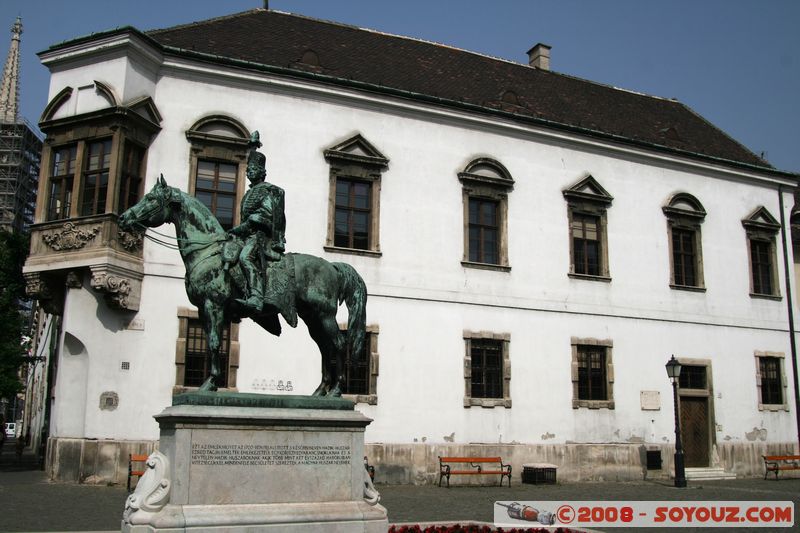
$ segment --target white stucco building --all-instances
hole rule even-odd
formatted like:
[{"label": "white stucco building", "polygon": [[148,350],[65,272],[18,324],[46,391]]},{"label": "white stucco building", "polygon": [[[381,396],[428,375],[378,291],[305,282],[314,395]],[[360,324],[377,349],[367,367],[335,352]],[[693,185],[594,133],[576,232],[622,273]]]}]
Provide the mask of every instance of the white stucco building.
[{"label": "white stucco building", "polygon": [[[59,44],[39,55],[51,72],[50,100],[39,125],[47,135],[27,276],[30,290],[57,318],[47,469],[54,478],[120,480],[129,453],[157,446],[158,428],[152,416],[170,404],[173,393],[198,384],[196,312],[184,293],[184,268],[177,251],[117,230],[116,216],[150,189],[162,172],[168,183],[205,200],[224,224],[237,222],[249,134],[259,130],[270,181],[286,190],[287,249],[352,264],[368,284],[369,353],[353,367],[350,385],[359,410],[374,420],[365,433],[371,462],[378,467],[377,482],[429,482],[435,478],[437,454],[501,454],[520,472],[522,463],[542,461],[559,465],[559,479],[637,479],[668,474],[674,443],[673,394],[664,366],[672,354],[685,366],[678,392],[688,467],[716,467],[740,475],[760,475],[765,451],[797,450],[796,393],[785,265],[792,263],[780,223],[789,217],[798,176],[776,170],[678,102],[612,88],[549,71],[549,46],[533,47],[530,64],[520,65],[445,46],[259,9],[211,21],[146,33],[128,27]],[[319,355],[303,324],[275,338],[248,320],[229,329],[227,385],[245,393],[308,394],[319,381]],[[647,470],[646,451],[662,452],[663,469]]]}]

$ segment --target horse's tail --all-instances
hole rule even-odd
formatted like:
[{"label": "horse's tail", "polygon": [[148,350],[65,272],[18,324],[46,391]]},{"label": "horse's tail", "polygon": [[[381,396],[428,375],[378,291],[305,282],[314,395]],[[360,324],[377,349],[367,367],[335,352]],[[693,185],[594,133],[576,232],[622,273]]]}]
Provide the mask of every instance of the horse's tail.
[{"label": "horse's tail", "polygon": [[354,268],[347,263],[332,263],[338,273],[339,287],[337,298],[339,304],[346,302],[348,312],[347,347],[350,354],[359,354],[363,348],[366,335],[366,310],[367,290],[364,281]]}]

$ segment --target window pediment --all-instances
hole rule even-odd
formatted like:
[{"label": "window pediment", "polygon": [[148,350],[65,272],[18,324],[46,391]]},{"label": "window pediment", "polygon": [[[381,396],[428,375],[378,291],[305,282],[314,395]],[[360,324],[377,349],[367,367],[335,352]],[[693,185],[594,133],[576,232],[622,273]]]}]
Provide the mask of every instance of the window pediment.
[{"label": "window pediment", "polygon": [[697,222],[702,222],[707,213],[699,200],[690,194],[681,192],[676,194],[671,197],[667,205],[663,206],[662,210],[666,216],[692,219]]},{"label": "window pediment", "polygon": [[761,231],[772,233],[776,233],[780,229],[781,225],[764,206],[760,206],[744,219],[742,221],[743,226],[748,230]]},{"label": "window pediment", "polygon": [[503,189],[509,192],[513,187],[515,182],[506,167],[496,160],[484,157],[475,159],[468,164],[462,172],[458,173],[458,178],[464,185],[479,186],[489,186]]},{"label": "window pediment", "polygon": [[249,141],[250,134],[249,130],[239,121],[231,117],[223,115],[209,115],[199,120],[190,128],[186,132],[187,139],[194,144],[200,143],[204,144],[209,143],[217,143],[233,145],[245,150]]},{"label": "window pediment", "polygon": [[593,176],[589,175],[584,178],[573,185],[562,191],[562,193],[567,200],[571,202],[586,202],[607,207],[611,205],[613,198],[599,183]]},{"label": "window pediment", "polygon": [[388,165],[388,160],[377,148],[364,138],[360,133],[323,151],[326,160],[330,163],[337,162],[347,164],[367,165],[385,169]]}]

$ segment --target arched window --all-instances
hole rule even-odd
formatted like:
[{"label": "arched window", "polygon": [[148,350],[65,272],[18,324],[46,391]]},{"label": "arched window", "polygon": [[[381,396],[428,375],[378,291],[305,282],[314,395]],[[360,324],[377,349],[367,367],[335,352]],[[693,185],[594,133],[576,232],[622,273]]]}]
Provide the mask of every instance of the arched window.
[{"label": "arched window", "polygon": [[217,218],[225,230],[230,229],[238,220],[239,199],[243,194],[249,136],[249,131],[236,119],[222,115],[213,115],[200,119],[185,133],[191,145],[189,192],[203,202]]},{"label": "arched window", "polygon": [[486,268],[509,271],[508,252],[508,193],[513,189],[514,181],[507,169],[499,162],[490,158],[482,157],[471,161],[458,176],[462,184],[462,193],[464,208],[464,255],[461,264],[468,267]]},{"label": "arched window", "polygon": [[690,194],[683,192],[673,195],[662,209],[667,219],[671,258],[670,267],[670,286],[675,289],[694,290],[705,290],[703,270],[701,226],[707,213],[699,201]]}]

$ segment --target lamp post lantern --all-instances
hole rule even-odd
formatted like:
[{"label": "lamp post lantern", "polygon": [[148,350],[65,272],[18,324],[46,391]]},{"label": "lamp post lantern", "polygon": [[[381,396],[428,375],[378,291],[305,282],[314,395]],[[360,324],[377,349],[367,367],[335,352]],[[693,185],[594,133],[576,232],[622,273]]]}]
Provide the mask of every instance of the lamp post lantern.
[{"label": "lamp post lantern", "polygon": [[672,383],[673,390],[675,435],[676,435],[675,444],[674,464],[675,472],[674,483],[675,487],[683,488],[687,486],[685,474],[684,455],[681,438],[681,433],[679,416],[678,411],[678,395],[677,390],[681,368],[681,364],[675,358],[673,354],[666,365],[667,374]]}]

